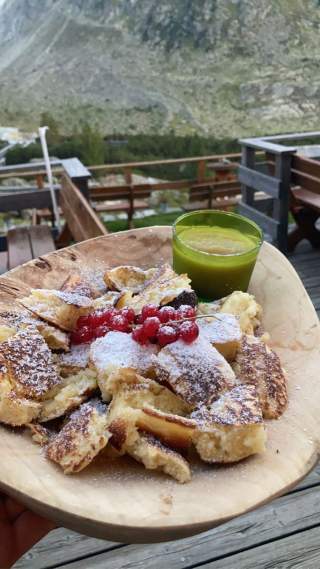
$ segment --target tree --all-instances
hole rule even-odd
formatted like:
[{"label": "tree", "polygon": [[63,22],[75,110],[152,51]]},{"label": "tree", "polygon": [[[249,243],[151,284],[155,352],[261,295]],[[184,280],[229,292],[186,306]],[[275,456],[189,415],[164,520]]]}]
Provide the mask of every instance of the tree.
[{"label": "tree", "polygon": [[79,136],[79,140],[82,154],[81,158],[86,165],[103,164],[105,159],[106,150],[105,149],[105,143],[103,138],[99,130],[95,129],[88,123],[83,123]]}]

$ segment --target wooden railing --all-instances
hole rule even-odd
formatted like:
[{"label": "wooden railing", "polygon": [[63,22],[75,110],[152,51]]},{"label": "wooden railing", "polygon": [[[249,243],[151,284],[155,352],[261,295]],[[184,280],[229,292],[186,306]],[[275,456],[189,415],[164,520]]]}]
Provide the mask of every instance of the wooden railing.
[{"label": "wooden railing", "polygon": [[320,194],[320,162],[316,160],[302,156],[294,155],[292,159],[291,179],[292,183],[305,189],[317,194]]},{"label": "wooden railing", "polygon": [[[240,186],[236,176],[240,157],[240,153],[234,153],[178,159],[147,161],[94,166],[89,169],[85,168],[78,159],[61,160],[52,162],[53,171],[59,182],[55,189],[61,212],[67,223],[59,243],[66,244],[68,239],[81,240],[103,234],[106,230],[95,211],[127,211],[129,227],[131,226],[135,210],[149,207],[146,200],[154,192],[166,190],[189,191],[189,207],[186,203],[186,209],[201,207],[215,207],[230,208],[240,197]],[[38,211],[35,220],[42,216],[51,220],[51,195],[44,183],[46,173],[43,162],[0,168],[0,179],[18,176],[22,176],[28,180],[33,179],[32,186],[19,189],[15,187],[10,188],[2,187],[0,194],[0,211],[13,211],[33,208]],[[193,163],[196,167],[196,177],[170,181],[166,180],[153,183],[135,183],[134,173],[140,169],[163,165],[181,166]],[[122,172],[124,181],[114,185],[92,185],[92,174],[101,176],[102,172],[107,173]],[[109,202],[102,205],[98,202]]]},{"label": "wooden railing", "polygon": [[[108,212],[123,211],[127,213],[129,226],[131,228],[135,211],[139,209],[144,209],[148,207],[148,199],[152,193],[166,190],[179,191],[189,191],[189,207],[186,203],[186,209],[205,207],[230,208],[240,197],[240,187],[236,175],[240,157],[239,153],[225,154],[162,160],[145,161],[94,166],[87,169],[76,159],[56,161],[51,164],[59,181],[66,170],[69,176],[87,199],[91,200],[97,212],[104,211]],[[50,207],[50,195],[44,184],[45,174],[43,164],[38,163],[11,166],[0,170],[0,179],[20,175],[27,179],[33,178],[35,185],[12,196],[14,188],[1,189],[1,199],[8,212],[14,200],[16,205],[15,209],[23,208],[28,203],[34,204],[38,198],[37,188],[42,190],[41,204],[38,209]],[[135,181],[134,174],[143,168],[144,172],[158,166],[182,166],[191,164],[195,166],[196,176],[182,179],[158,181],[152,183]],[[104,185],[97,181],[96,185],[92,184],[94,175],[101,178],[101,174],[120,173],[123,177],[123,182],[112,185]],[[47,209],[40,214],[50,219],[50,213]],[[8,198],[3,197],[7,192]],[[91,177],[91,184],[87,183]],[[104,204],[98,202],[109,202]]]},{"label": "wooden railing", "polygon": [[[288,212],[294,201],[320,211],[320,204],[312,196],[320,196],[320,161],[297,154],[300,147],[288,147],[281,143],[284,139],[291,140],[320,136],[320,132],[242,140],[242,159],[239,167],[240,153],[174,159],[134,162],[93,166],[87,170],[78,159],[55,161],[52,165],[59,182],[56,191],[64,217],[68,222],[68,231],[64,230],[64,237],[79,240],[102,234],[106,231],[95,211],[127,211],[130,226],[136,210],[148,207],[147,199],[152,193],[165,190],[188,191],[189,203],[183,209],[196,209],[200,207],[217,208],[228,208],[238,201],[242,192],[240,211],[258,222],[285,252],[288,248]],[[36,184],[27,188],[0,188],[0,211],[8,211],[35,208],[51,208],[50,192],[44,187],[45,165],[37,163],[0,168],[0,180],[18,175],[28,179],[33,178]],[[134,173],[159,166],[182,166],[191,164],[195,166],[196,175],[189,178],[149,182],[135,182]],[[113,185],[101,185],[101,174],[119,173],[123,174],[123,181]],[[93,175],[100,178],[100,183],[93,184]],[[60,183],[64,175],[63,189],[61,194]]]},{"label": "wooden railing", "polygon": [[75,185],[67,174],[64,174],[62,178],[62,185],[60,195],[60,206],[62,210],[65,221],[65,226],[62,233],[59,238],[61,246],[66,244],[72,239],[79,242],[96,237],[107,234],[107,230],[82,193]]},{"label": "wooden railing", "polygon": [[[131,226],[135,209],[148,206],[140,200],[150,197],[152,193],[166,190],[179,191],[189,191],[190,208],[193,202],[206,202],[207,207],[227,207],[235,203],[235,196],[240,196],[240,186],[237,180],[236,173],[241,155],[237,153],[226,154],[163,160],[133,162],[127,163],[93,166],[89,168],[90,172],[97,175],[116,173],[122,173],[125,183],[105,186],[101,185],[90,188],[90,198],[95,201],[120,200],[127,203],[119,204],[118,210],[127,211],[129,228]],[[192,178],[159,181],[151,183],[134,182],[133,174],[143,168],[144,172],[150,168],[161,166],[180,166],[194,164],[196,168],[197,176]],[[96,209],[102,210],[101,206]],[[215,170],[217,163],[219,167]],[[113,212],[116,206],[112,208]]]},{"label": "wooden railing", "polygon": [[[309,133],[293,133],[289,135],[280,135],[254,139],[245,139],[241,141],[242,147],[242,161],[239,170],[239,178],[242,184],[242,197],[239,207],[240,211],[260,224],[278,245],[283,252],[292,250],[301,239],[306,238],[315,246],[320,246],[320,233],[316,227],[315,223],[320,214],[320,162],[303,155],[307,151],[320,158],[320,145],[298,146],[286,146],[284,142],[291,143],[295,141],[320,139],[320,131]],[[259,171],[259,164],[256,160],[256,150],[263,151],[265,158],[265,171]],[[264,211],[261,211],[261,205],[256,200],[256,193],[262,191],[267,196],[263,203]],[[288,234],[289,210],[298,226]]]}]

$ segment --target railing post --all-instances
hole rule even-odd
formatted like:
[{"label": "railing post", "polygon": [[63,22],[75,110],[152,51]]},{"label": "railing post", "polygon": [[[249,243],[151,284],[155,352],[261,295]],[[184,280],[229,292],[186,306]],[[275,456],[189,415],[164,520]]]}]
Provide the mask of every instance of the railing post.
[{"label": "railing post", "polygon": [[[291,164],[292,154],[296,151],[296,147],[287,147],[283,145],[275,144],[266,140],[258,138],[254,139],[245,139],[241,141],[242,147],[242,162],[239,168],[239,179],[242,184],[242,200],[239,206],[240,212],[257,222],[277,243],[280,250],[286,254],[288,247],[288,220],[290,201]],[[275,167],[270,169],[268,174],[262,172],[255,165],[254,154],[257,149],[264,152]],[[270,197],[262,200],[255,199],[255,194],[258,190]],[[271,204],[270,216],[265,212]]]},{"label": "railing post", "polygon": [[275,161],[275,175],[281,182],[279,192],[279,199],[274,201],[273,215],[279,222],[277,234],[277,240],[279,248],[282,252],[287,252],[288,248],[288,220],[290,201],[290,192],[291,166],[292,154],[277,154]]},{"label": "railing post", "polygon": [[73,158],[71,159],[66,159],[61,161],[62,165],[69,177],[85,198],[89,201],[89,192],[88,181],[92,176],[90,172],[81,162],[78,158]]},{"label": "railing post", "polygon": [[[255,149],[244,145],[242,148],[242,153],[241,164],[246,167],[254,170],[255,164]],[[254,201],[254,189],[243,184],[241,184],[242,199],[245,204],[252,206]]]},{"label": "railing post", "polygon": [[204,181],[205,179],[206,165],[206,161],[204,160],[199,160],[198,164],[197,173],[197,181],[200,183]]},{"label": "railing post", "polygon": [[131,230],[133,224],[134,208],[134,187],[132,181],[132,172],[130,168],[125,168],[124,171],[124,175],[125,181],[129,188],[129,200],[128,221],[128,226]]},{"label": "railing post", "polygon": [[36,180],[37,186],[39,189],[43,189],[44,187],[44,178],[42,174],[37,174],[36,176]]}]

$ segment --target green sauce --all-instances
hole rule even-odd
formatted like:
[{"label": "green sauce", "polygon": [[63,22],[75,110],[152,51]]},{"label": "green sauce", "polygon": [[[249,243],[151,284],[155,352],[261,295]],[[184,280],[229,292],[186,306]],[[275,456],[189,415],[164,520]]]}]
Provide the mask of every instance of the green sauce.
[{"label": "green sauce", "polygon": [[257,245],[257,241],[254,237],[245,235],[236,229],[219,227],[197,226],[199,227],[190,227],[181,231],[179,235],[180,240],[186,245],[203,253],[223,255],[232,255],[244,253],[252,249]]},{"label": "green sauce", "polygon": [[235,219],[234,227],[230,227],[230,213],[227,219],[229,228],[226,223],[220,225],[210,224],[205,225],[201,224],[193,225],[188,219],[186,224],[181,217],[181,223],[176,223],[173,241],[173,265],[176,272],[180,273],[187,273],[192,282],[192,286],[202,300],[214,300],[227,295],[236,290],[246,291],[254,267],[261,242],[261,232],[257,226],[252,227],[251,222],[234,214],[234,217],[243,220],[242,224]]}]

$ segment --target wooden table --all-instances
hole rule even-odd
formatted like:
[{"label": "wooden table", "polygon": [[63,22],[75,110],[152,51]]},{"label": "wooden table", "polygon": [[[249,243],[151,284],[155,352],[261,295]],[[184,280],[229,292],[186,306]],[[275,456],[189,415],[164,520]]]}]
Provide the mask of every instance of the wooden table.
[{"label": "wooden table", "polygon": [[[208,532],[182,540],[153,545],[123,545],[89,538],[64,529],[55,530],[39,543],[15,565],[15,568],[42,569],[56,568],[73,569],[190,569],[198,568],[209,569],[320,569],[320,464],[298,487],[288,494],[259,509]],[[290,259],[298,271],[319,313],[320,309],[320,252],[312,250],[309,245],[300,244],[296,252]]]}]

